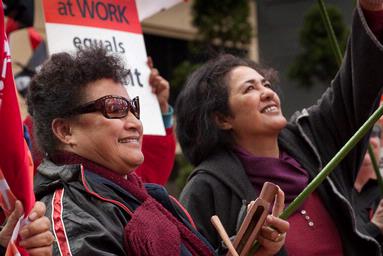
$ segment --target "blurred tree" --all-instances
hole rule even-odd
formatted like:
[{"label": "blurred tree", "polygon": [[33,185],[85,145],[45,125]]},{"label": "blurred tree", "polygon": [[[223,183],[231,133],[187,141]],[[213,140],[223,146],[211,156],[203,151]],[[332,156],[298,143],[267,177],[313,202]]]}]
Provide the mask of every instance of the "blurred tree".
[{"label": "blurred tree", "polygon": [[[182,62],[174,69],[170,80],[171,88],[171,96],[170,101],[172,105],[181,90],[189,74],[195,70],[201,63],[214,56],[222,52],[229,52],[244,56],[247,52],[246,47],[250,42],[252,34],[252,28],[249,19],[250,11],[249,0],[239,0],[235,1],[231,0],[194,0],[192,7],[193,24],[197,29],[197,40],[190,43],[189,47],[190,57],[186,60]],[[177,188],[180,192],[186,182],[188,176],[192,170],[192,166],[186,161],[182,155],[176,157],[176,165],[178,169],[178,174],[176,180]]]},{"label": "blurred tree", "polygon": [[[304,18],[303,27],[300,32],[300,37],[299,41],[303,49],[302,53],[298,55],[292,64],[289,68],[288,73],[289,78],[297,81],[299,85],[309,88],[312,86],[315,81],[324,82],[330,81],[334,76],[338,68],[337,62],[331,47],[329,39],[324,25],[323,24],[319,7],[315,4],[307,13]],[[340,12],[336,7],[328,5],[327,10],[330,19],[336,36],[342,51],[343,51],[346,44],[347,38],[349,32],[343,20]]]},{"label": "blurred tree", "polygon": [[209,44],[213,44],[222,47],[229,47],[240,48],[249,43],[252,35],[252,27],[248,20],[250,13],[249,0],[239,0],[235,1],[231,0],[195,0],[192,7],[193,24],[198,30],[199,35],[202,41]]},{"label": "blurred tree", "polygon": [[184,61],[177,65],[177,67],[173,70],[171,84],[172,89],[171,87],[170,104],[174,104],[176,96],[177,96],[183,87],[184,84],[188,75],[194,71],[200,64],[189,62],[191,61],[185,60]]},{"label": "blurred tree", "polygon": [[186,185],[187,179],[192,172],[193,170],[193,166],[188,162],[184,156],[184,155],[181,154],[176,156],[176,160],[179,165],[179,173],[176,179],[176,185],[178,190],[178,194],[181,192],[182,188]]},{"label": "blurred tree", "polygon": [[[181,63],[174,69],[171,80],[172,89],[171,102],[173,102],[186,81],[187,75],[197,68],[201,62],[216,55],[221,52],[230,52],[243,55],[247,52],[243,50],[250,42],[252,34],[252,28],[249,19],[250,11],[249,0],[240,0],[236,1],[228,0],[212,0],[208,1],[202,0],[194,0],[192,7],[193,24],[197,29],[197,40],[190,44],[189,49],[191,57]],[[190,59],[195,60],[190,62]]]},{"label": "blurred tree", "polygon": [[208,1],[202,0],[194,0],[192,7],[193,24],[197,29],[197,40],[190,43],[189,48],[191,58],[182,62],[174,69],[170,81],[171,87],[171,97],[170,102],[173,103],[184,84],[188,75],[198,67],[203,62],[221,52],[230,52],[242,55],[246,54],[246,50],[243,50],[250,42],[252,34],[252,28],[249,19],[250,11],[249,0],[240,0],[236,1],[228,0],[212,0]]}]

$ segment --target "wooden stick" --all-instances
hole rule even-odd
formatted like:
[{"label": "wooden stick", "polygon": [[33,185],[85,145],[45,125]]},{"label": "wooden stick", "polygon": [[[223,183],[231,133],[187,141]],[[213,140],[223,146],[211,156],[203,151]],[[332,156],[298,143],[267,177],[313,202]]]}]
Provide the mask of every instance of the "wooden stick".
[{"label": "wooden stick", "polygon": [[219,234],[223,241],[227,247],[229,251],[229,253],[233,256],[239,256],[234,247],[220,220],[218,216],[216,215],[215,215],[211,217],[211,221],[213,225]]}]

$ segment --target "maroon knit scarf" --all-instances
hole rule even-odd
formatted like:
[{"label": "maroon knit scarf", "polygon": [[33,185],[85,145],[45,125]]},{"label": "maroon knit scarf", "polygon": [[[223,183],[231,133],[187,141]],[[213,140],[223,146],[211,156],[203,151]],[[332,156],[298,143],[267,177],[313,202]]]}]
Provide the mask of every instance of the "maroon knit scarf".
[{"label": "maroon knit scarf", "polygon": [[279,159],[278,158],[264,157],[257,157],[248,152],[244,149],[239,147],[235,147],[234,151],[242,163],[249,179],[256,191],[260,191],[265,181],[270,181],[281,187],[285,194],[285,200],[286,204],[290,204],[307,185],[309,178],[307,171],[303,169],[297,161],[284,152],[281,152]]},{"label": "maroon knit scarf", "polygon": [[125,227],[124,247],[127,254],[130,255],[146,256],[153,255],[162,255],[167,256],[180,255],[180,246],[182,242],[192,255],[213,255],[208,246],[158,202],[148,194],[140,178],[133,172],[127,175],[126,179],[114,172],[91,161],[74,154],[61,152],[54,155],[51,159],[58,164],[82,164],[86,170],[93,172],[117,184],[143,203],[134,211],[131,219]]}]

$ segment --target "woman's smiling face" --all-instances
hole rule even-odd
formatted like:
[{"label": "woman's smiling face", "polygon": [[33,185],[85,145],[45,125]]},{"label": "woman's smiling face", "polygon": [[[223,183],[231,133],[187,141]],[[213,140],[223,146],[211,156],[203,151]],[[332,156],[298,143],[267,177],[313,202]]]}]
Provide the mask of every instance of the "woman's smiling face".
[{"label": "woman's smiling face", "polygon": [[[74,119],[71,126],[71,131],[75,144],[72,148],[74,153],[88,159],[123,175],[128,173],[136,168],[143,162],[144,158],[141,150],[143,131],[141,121],[136,118],[130,111],[126,117],[115,119],[108,119],[100,111],[78,115]],[[129,99],[127,91],[121,84],[117,83],[110,79],[102,79],[91,83],[84,89],[85,97],[83,104],[100,98],[107,95],[120,96]]]},{"label": "woman's smiling face", "polygon": [[246,66],[237,66],[228,73],[227,78],[229,94],[229,107],[231,114],[227,119],[230,128],[233,132],[235,138],[241,138],[273,135],[278,136],[279,132],[285,127],[287,122],[281,111],[281,106],[279,97],[271,88],[271,84],[261,75],[255,70]]}]

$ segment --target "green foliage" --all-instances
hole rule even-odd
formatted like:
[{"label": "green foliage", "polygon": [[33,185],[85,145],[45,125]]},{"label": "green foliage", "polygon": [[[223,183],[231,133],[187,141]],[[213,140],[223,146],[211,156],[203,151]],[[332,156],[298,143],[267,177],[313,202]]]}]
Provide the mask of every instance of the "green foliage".
[{"label": "green foliage", "polygon": [[204,61],[208,56],[209,58],[220,52],[230,52],[238,54],[243,54],[244,50],[235,50],[235,48],[246,46],[250,42],[252,34],[252,28],[249,22],[250,9],[248,0],[240,0],[236,1],[230,0],[194,0],[192,8],[193,24],[197,29],[197,37],[200,40],[191,42],[189,46],[189,51],[192,59],[197,61],[192,61],[186,60],[179,64],[174,70],[170,79],[171,91],[170,102],[174,103],[186,80],[188,75],[201,65],[198,61]]},{"label": "green foliage", "polygon": [[190,74],[200,66],[200,64],[194,64],[187,60],[186,60],[182,62],[173,70],[172,77],[174,78],[171,80],[172,90],[174,89],[177,90],[181,90],[183,86],[188,75]]},{"label": "green foliage", "polygon": [[[338,69],[338,65],[330,44],[330,42],[321,15],[319,7],[316,5],[309,10],[305,16],[303,27],[300,32],[300,43],[303,49],[302,53],[298,55],[290,67],[287,75],[292,79],[297,81],[300,86],[311,87],[315,81],[326,82],[330,81],[333,77]],[[342,51],[343,51],[347,40],[348,30],[343,21],[342,16],[337,8],[333,6],[327,6],[327,11],[333,27],[336,36]]]},{"label": "green foliage", "polygon": [[[208,0],[194,0],[192,9],[193,25],[197,28],[199,41],[194,41],[189,45],[189,49],[192,61],[186,60],[180,63],[173,71],[170,82],[171,86],[171,95],[170,102],[174,103],[176,97],[183,87],[187,78],[195,69],[201,65],[198,61],[202,61],[206,59],[206,55],[210,57],[215,54],[222,51],[243,54],[243,47],[249,44],[252,34],[252,28],[249,22],[250,9],[248,0]],[[178,166],[178,174],[175,181],[177,190],[181,191],[185,185],[188,177],[194,168],[188,162],[182,154],[176,155],[176,166]],[[235,50],[236,47],[242,47],[242,50]]]},{"label": "green foliage", "polygon": [[230,45],[237,48],[240,45],[245,45],[249,43],[251,39],[251,30],[252,32],[251,24],[248,22],[250,11],[248,0],[208,0],[210,1],[202,0],[195,0],[192,7],[193,21],[193,25],[198,29],[198,33],[203,41],[211,44],[217,42],[222,46]]},{"label": "green foliage", "polygon": [[[249,44],[252,34],[252,28],[249,22],[250,9],[248,0],[239,0],[235,1],[231,0],[194,0],[192,8],[193,24],[197,29],[198,38],[202,40],[202,42],[197,41],[192,43],[189,47],[191,54],[198,56],[204,55],[206,50],[213,50],[218,52],[224,48],[229,46],[234,48]],[[178,66],[173,73],[172,85],[176,90],[180,90],[188,74],[200,65],[188,61],[184,61]],[[214,49],[212,49],[217,47],[221,49]]]},{"label": "green foliage", "polygon": [[177,97],[179,93],[182,89],[184,85],[189,74],[190,74],[200,66],[200,64],[194,64],[187,60],[186,60],[182,62],[175,68],[174,69],[172,73],[172,78],[170,82],[171,90],[170,101],[173,105],[175,103],[176,95]]}]

